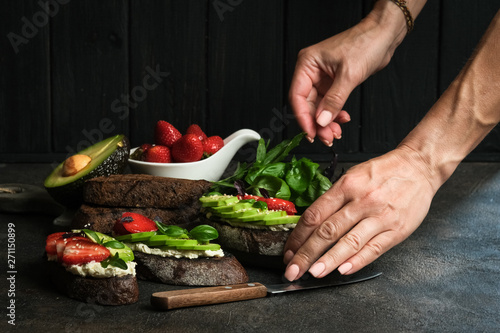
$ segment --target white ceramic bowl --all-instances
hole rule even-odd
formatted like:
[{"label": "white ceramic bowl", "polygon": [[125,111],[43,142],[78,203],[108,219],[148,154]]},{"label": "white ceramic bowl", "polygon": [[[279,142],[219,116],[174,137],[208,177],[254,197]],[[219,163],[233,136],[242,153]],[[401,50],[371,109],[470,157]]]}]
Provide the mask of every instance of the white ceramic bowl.
[{"label": "white ceramic bowl", "polygon": [[[203,179],[210,181],[215,181],[219,180],[237,151],[244,145],[250,142],[260,140],[260,135],[256,132],[250,129],[241,129],[224,139],[224,146],[216,153],[208,158],[196,162],[182,163],[156,163],[140,161],[129,159],[129,165],[133,173],[142,174],[148,174],[157,176],[178,178],[198,180]],[[138,148],[131,149],[130,155]]]}]

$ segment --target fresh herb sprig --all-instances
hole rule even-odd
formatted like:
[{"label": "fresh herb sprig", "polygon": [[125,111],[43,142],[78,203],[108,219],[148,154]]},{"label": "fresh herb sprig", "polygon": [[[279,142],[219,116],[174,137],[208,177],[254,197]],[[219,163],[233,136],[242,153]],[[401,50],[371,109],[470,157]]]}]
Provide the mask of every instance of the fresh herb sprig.
[{"label": "fresh herb sprig", "polygon": [[158,233],[174,238],[180,238],[193,239],[197,240],[201,244],[208,244],[210,240],[218,239],[218,233],[216,229],[211,226],[207,225],[199,225],[195,227],[189,231],[186,229],[173,225],[166,225],[156,220],[155,222],[158,228]]},{"label": "fresh herb sprig", "polygon": [[320,172],[319,165],[307,158],[296,159],[294,155],[289,162],[284,162],[292,150],[299,145],[306,133],[300,133],[290,140],[284,140],[268,151],[269,141],[267,143],[261,138],[258,144],[255,161],[250,164],[245,163],[239,164],[233,175],[227,178],[214,183],[211,190],[229,193],[235,188],[235,181],[239,182],[244,181],[244,188],[245,192],[263,196],[261,191],[266,190],[270,196],[287,200],[294,202],[296,206],[303,207],[311,205],[317,198],[328,190],[332,185],[331,180]]}]

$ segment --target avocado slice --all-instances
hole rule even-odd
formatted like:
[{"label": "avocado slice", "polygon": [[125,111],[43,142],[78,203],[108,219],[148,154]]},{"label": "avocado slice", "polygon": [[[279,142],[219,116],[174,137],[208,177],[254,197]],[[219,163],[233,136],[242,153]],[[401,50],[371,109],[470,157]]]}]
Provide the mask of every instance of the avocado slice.
[{"label": "avocado slice", "polygon": [[127,246],[116,239],[112,237],[102,233],[95,231],[87,229],[82,230],[87,237],[97,244],[101,244],[110,250],[111,257],[118,253],[118,257],[126,262],[135,260],[134,259],[133,251]]},{"label": "avocado slice", "polygon": [[236,196],[222,195],[214,195],[210,196],[204,196],[199,199],[203,207],[225,206],[229,205],[229,204],[238,202],[239,201],[237,197]]},{"label": "avocado slice", "polygon": [[212,251],[216,251],[220,249],[222,247],[218,244],[214,244],[210,243],[211,244],[204,244],[190,245],[192,246],[186,245],[181,245],[175,246],[176,249],[181,250],[186,250],[205,251],[209,250]]},{"label": "avocado slice", "polygon": [[291,224],[295,224],[299,221],[300,217],[300,215],[285,215],[283,216],[277,217],[273,217],[259,221],[253,222],[250,224],[261,225],[272,225]]},{"label": "avocado slice", "polygon": [[80,206],[83,201],[83,195],[82,190],[84,182],[89,179],[101,176],[106,176],[122,173],[127,165],[130,150],[130,146],[126,135],[117,135],[99,142],[85,149],[70,157],[55,168],[45,180],[44,186],[49,194],[58,202],[67,207],[76,208]]},{"label": "avocado slice", "polygon": [[239,202],[232,204],[228,205],[211,207],[212,211],[215,213],[219,213],[230,212],[248,208],[250,208],[253,206],[253,202]]},{"label": "avocado slice", "polygon": [[242,217],[233,219],[232,220],[236,222],[250,222],[265,221],[274,218],[282,217],[282,216],[286,215],[286,211],[264,211],[259,213],[252,215]]},{"label": "avocado slice", "polygon": [[127,242],[141,242],[146,241],[156,234],[156,231],[149,231],[151,232],[146,232],[134,233],[122,235],[115,237],[116,240]]}]

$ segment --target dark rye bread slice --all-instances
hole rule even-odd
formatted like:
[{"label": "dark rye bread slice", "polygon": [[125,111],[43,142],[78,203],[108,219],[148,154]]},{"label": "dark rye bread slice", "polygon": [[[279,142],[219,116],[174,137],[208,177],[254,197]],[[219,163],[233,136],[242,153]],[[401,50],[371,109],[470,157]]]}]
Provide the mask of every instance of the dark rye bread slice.
[{"label": "dark rye bread slice", "polygon": [[271,256],[282,256],[285,244],[292,230],[284,231],[274,231],[263,229],[255,229],[235,227],[228,225],[227,223],[205,219],[204,223],[211,225],[218,231],[219,236],[217,242],[224,248],[230,251],[234,249],[235,250],[256,255]]},{"label": "dark rye bread slice", "polygon": [[52,282],[60,292],[71,298],[85,302],[94,304],[107,305],[122,305],[131,304],[137,302],[139,298],[139,290],[136,276],[128,275],[122,277],[102,278],[82,277],[68,272],[63,266],[56,262],[48,261],[47,264],[50,278]]},{"label": "dark rye bread slice", "polygon": [[106,177],[99,177],[88,180],[85,184],[83,190],[84,202],[101,206],[120,207],[147,207],[175,209],[182,209],[191,205],[206,192],[212,186],[210,182],[203,180],[193,180],[163,177],[141,174],[126,174],[124,175],[113,175]]},{"label": "dark rye bread slice", "polygon": [[176,224],[183,224],[185,225],[194,224],[201,216],[200,210],[201,204],[197,198],[192,204],[181,209],[142,208],[122,207],[106,207],[89,204],[82,204],[76,213],[72,221],[72,229],[81,229],[86,228],[110,235],[116,220],[121,217],[124,212],[132,212],[141,214],[151,219],[160,221],[167,225]]},{"label": "dark rye bread slice", "polygon": [[138,279],[160,282],[167,284],[177,285],[200,286],[211,286],[235,284],[248,282],[248,276],[246,271],[236,258],[231,254],[224,252],[224,257],[216,258],[198,258],[194,259],[182,258],[163,257],[156,255],[139,252],[134,252],[135,260],[137,264],[136,269]]}]

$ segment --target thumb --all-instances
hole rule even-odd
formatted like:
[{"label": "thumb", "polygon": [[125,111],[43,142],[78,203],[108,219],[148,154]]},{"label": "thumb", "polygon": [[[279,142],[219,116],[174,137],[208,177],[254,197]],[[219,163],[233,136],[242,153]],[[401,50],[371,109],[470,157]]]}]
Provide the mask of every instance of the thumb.
[{"label": "thumb", "polygon": [[351,84],[339,76],[335,78],[331,86],[320,102],[317,109],[316,114],[316,121],[319,126],[325,127],[337,118],[342,110],[347,99],[352,91],[355,87],[355,85]]}]

